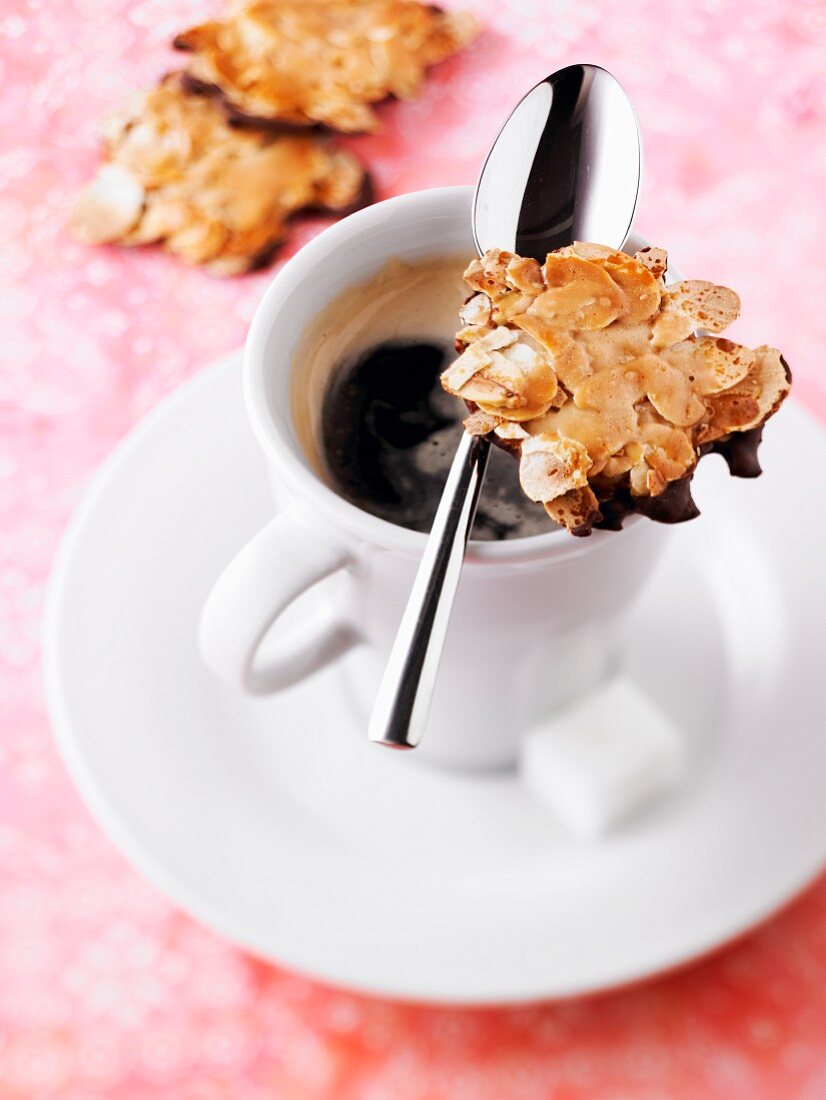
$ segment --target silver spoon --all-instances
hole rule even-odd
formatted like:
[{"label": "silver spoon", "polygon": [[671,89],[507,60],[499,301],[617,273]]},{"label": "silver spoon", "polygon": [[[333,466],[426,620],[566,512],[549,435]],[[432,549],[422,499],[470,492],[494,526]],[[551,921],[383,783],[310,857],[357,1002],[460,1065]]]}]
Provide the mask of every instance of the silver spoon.
[{"label": "silver spoon", "polygon": [[[641,139],[633,106],[620,84],[604,69],[591,65],[572,65],[552,74],[528,92],[508,118],[486,158],[473,200],[473,232],[478,253],[497,247],[543,262],[548,252],[578,240],[621,248],[631,227],[639,193],[642,167]],[[403,750],[418,745],[425,727],[454,600],[490,453],[490,441],[463,432],[372,711],[368,733],[374,742]]]}]

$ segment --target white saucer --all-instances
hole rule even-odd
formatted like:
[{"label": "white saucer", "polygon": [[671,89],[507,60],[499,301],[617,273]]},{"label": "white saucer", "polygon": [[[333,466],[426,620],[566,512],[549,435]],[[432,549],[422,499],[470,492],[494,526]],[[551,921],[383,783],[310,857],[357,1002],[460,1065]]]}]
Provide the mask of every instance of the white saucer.
[{"label": "white saucer", "polygon": [[49,704],[59,744],[78,786],[102,825],[135,865],[182,907],[258,955],[351,989],[431,1002],[498,1003],[575,994],[615,985],[677,965],[730,939],[779,907],[817,874],[826,858],[826,678],[822,670],[826,593],[819,554],[825,542],[823,509],[811,505],[800,473],[826,465],[824,434],[802,410],[788,407],[769,428],[762,457],[768,473],[756,482],[732,481],[717,458],[705,460],[695,495],[705,516],[673,532],[667,558],[628,625],[628,666],[633,674],[688,730],[692,761],[686,785],[673,799],[602,842],[573,841],[522,790],[513,776],[474,777],[431,769],[415,757],[368,746],[342,703],[338,673],[326,673],[282,698],[252,701],[231,695],[202,667],[194,644],[197,615],[208,588],[228,558],[272,513],[265,472],[242,409],[239,359],[235,356],[187,385],[147,419],[108,461],[65,538],[49,595],[45,652]]}]

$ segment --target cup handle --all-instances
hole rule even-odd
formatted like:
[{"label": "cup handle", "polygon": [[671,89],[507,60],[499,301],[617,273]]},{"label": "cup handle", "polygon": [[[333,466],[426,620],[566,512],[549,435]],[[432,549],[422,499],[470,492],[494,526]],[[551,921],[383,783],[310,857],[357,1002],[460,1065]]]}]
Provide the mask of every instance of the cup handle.
[{"label": "cup handle", "polygon": [[262,640],[280,615],[305,591],[349,564],[349,556],[342,547],[324,542],[297,521],[289,510],[278,515],[250,541],[227,566],[208,596],[199,621],[199,649],[206,664],[229,686],[255,696],[283,690],[340,658],[362,639],[340,610],[329,602],[277,641],[278,645],[259,655]]}]

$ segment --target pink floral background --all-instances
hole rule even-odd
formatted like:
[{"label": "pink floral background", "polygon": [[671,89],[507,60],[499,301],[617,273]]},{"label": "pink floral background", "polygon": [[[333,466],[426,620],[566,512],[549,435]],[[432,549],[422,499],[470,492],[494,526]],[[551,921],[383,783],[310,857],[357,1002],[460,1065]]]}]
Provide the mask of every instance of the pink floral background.
[{"label": "pink floral background", "polygon": [[[95,126],[112,104],[177,62],[166,44],[174,32],[218,8],[209,0],[5,0],[0,9],[0,238],[0,1091],[1,1100],[123,1098],[336,1100],[694,1100],[822,1100],[826,1095],[826,879],[748,939],[681,974],[587,1001],[514,1010],[466,1011],[403,1007],[330,990],[245,956],[176,910],[127,866],[82,806],[53,747],[41,687],[38,642],[44,587],[62,528],[95,467],[140,416],[185,379],[239,343],[269,275],[219,282],[154,251],[86,250],[63,230],[72,195],[97,162]],[[815,0],[469,0],[487,28],[472,50],[437,70],[419,102],[388,106],[381,135],[349,141],[372,165],[380,197],[432,185],[471,181],[505,111],[533,81],[573,59],[603,63],[634,95],[646,140],[647,182],[637,224],[650,239],[667,244],[688,274],[731,282],[746,301],[735,335],[747,342],[780,344],[795,370],[797,398],[826,417],[823,181],[826,170],[826,6]],[[304,222],[292,244],[299,247],[325,223]]]}]

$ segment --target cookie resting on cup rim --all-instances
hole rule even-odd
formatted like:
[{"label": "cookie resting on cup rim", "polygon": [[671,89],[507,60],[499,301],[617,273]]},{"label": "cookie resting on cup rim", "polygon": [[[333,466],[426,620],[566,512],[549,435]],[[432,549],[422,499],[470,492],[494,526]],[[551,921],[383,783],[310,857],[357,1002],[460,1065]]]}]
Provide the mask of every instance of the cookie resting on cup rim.
[{"label": "cookie resting on cup rim", "polygon": [[739,298],[731,289],[697,279],[665,286],[667,255],[662,249],[645,248],[633,256],[599,245],[578,242],[549,254],[544,264],[494,248],[468,266],[464,279],[473,292],[461,309],[462,327],[456,335],[459,358],[441,375],[445,390],[463,399],[472,411],[464,426],[473,434],[486,435],[519,458],[522,490],[574,535],[588,535],[594,527],[620,529],[625,515],[637,511],[663,523],[681,522],[699,515],[689,485],[699,458],[713,449],[725,455],[735,476],[754,476],[761,471],[755,457],[762,427],[787,396],[792,376],[778,349],[763,346],[753,350],[718,336],[739,315]]}]

